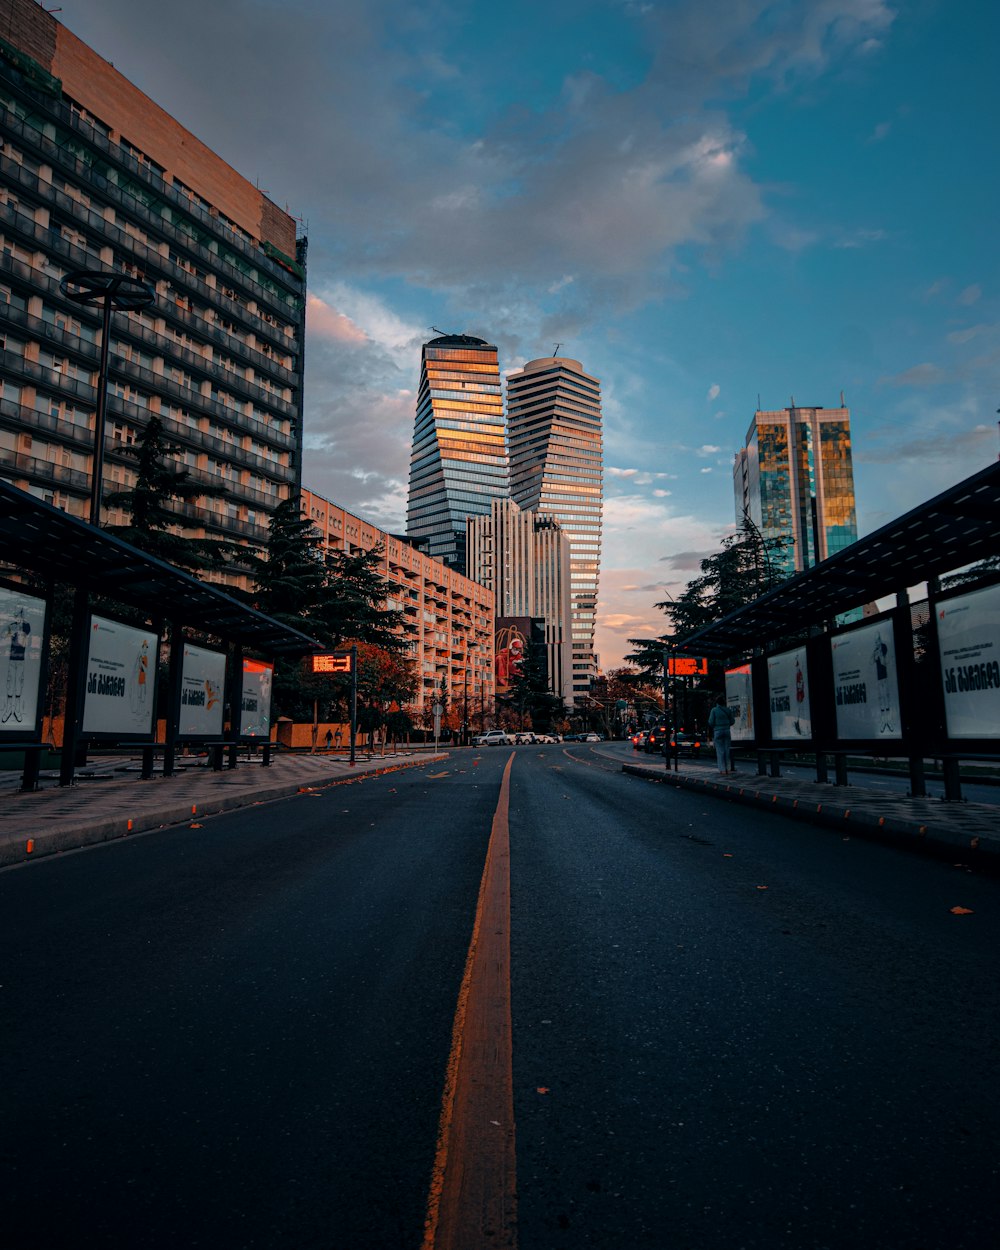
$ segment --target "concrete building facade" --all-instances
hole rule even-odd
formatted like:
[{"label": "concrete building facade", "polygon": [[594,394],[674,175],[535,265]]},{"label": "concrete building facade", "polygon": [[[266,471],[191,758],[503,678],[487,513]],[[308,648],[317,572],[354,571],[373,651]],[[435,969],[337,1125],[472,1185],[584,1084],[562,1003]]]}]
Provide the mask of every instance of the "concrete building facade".
[{"label": "concrete building facade", "polygon": [[787,575],[809,568],[857,540],[857,528],[849,411],[845,406],[834,409],[792,406],[781,410],[758,410],[748,431],[745,447],[736,452],[734,467],[734,498],[737,523],[747,514],[765,539],[785,539],[786,545],[778,560]]},{"label": "concrete building facade", "polygon": [[510,497],[523,509],[553,517],[569,539],[573,695],[575,701],[587,697],[598,672],[594,644],[602,535],[603,471],[601,392],[599,380],[585,373],[580,362],[560,356],[532,360],[507,379],[508,447],[510,466]]},{"label": "concrete building facade", "polygon": [[493,630],[495,599],[493,591],[426,554],[406,538],[386,533],[312,491],[302,490],[302,512],[312,522],[327,551],[368,551],[381,544],[383,548],[381,574],[393,587],[385,606],[400,609],[406,618],[402,633],[410,641],[420,683],[414,711],[428,717],[443,685],[451,708],[464,708],[466,701],[476,716],[490,714],[494,699],[494,663]]},{"label": "concrete building facade", "polygon": [[[297,237],[296,222],[32,0],[8,0],[0,47],[0,335],[4,346],[0,378],[0,475],[75,515],[86,515],[90,491],[101,314],[66,301],[59,280],[74,270],[98,270],[141,278],[156,290],[155,303],[145,311],[114,314],[111,335],[104,483],[107,490],[131,486],[134,462],[122,454],[156,414],[193,480],[226,485],[227,497],[173,505],[178,531],[264,545],[270,511],[300,487],[306,240]],[[104,520],[124,523],[125,515],[104,513]],[[241,582],[238,570],[221,580]]]},{"label": "concrete building facade", "polygon": [[423,545],[428,554],[462,573],[466,572],[466,517],[488,515],[493,500],[507,496],[508,480],[502,397],[497,348],[471,335],[443,335],[423,345],[410,468],[406,535]]},{"label": "concrete building facade", "polygon": [[550,691],[571,706],[573,702],[573,678],[571,632],[570,568],[571,552],[569,539],[553,517],[523,510],[510,500],[494,501],[489,516],[469,518],[467,543],[469,575],[495,593],[497,618],[529,618],[542,621]]}]

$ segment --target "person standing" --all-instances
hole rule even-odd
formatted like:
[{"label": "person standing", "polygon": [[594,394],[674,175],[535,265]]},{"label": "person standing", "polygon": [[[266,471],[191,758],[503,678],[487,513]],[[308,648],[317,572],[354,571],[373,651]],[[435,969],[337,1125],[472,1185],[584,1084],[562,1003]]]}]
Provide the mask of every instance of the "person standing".
[{"label": "person standing", "polygon": [[731,751],[731,729],[736,718],[726,703],[725,697],[720,695],[709,715],[708,725],[716,750],[718,770],[721,775],[736,771],[732,766]]}]

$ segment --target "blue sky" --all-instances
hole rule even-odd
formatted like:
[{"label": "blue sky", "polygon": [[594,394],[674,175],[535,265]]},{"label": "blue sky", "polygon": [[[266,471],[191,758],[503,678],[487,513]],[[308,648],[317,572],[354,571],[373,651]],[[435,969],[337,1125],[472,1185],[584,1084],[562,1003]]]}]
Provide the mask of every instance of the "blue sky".
[{"label": "blue sky", "polygon": [[621,662],[628,637],[662,633],[665,619],[651,605],[684,586],[733,523],[731,464],[757,406],[846,403],[851,407],[859,525],[864,534],[997,458],[1000,397],[1000,278],[997,255],[1000,7],[985,0],[628,0],[491,4],[245,0],[171,0],[169,24],[153,0],[68,0],[57,17],[302,222],[310,235],[305,484],[388,529],[402,529],[420,345],[435,327],[478,334],[498,344],[505,372],[555,347],[601,378],[605,403],[605,534],[597,642],[605,668]]}]

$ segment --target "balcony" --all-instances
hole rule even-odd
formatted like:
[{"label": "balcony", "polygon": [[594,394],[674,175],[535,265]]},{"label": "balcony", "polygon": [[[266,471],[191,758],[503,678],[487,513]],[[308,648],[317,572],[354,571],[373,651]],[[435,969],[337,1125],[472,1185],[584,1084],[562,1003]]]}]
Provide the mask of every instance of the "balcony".
[{"label": "balcony", "polygon": [[32,481],[64,486],[82,493],[90,493],[90,475],[76,470],[35,458],[29,455],[0,448],[0,471],[6,478],[22,478]]},{"label": "balcony", "polygon": [[[227,228],[219,218],[207,212],[125,151],[121,146],[74,115],[64,106],[58,105],[53,110],[64,124],[80,133],[82,140],[101,152],[128,174],[138,178],[148,185],[152,194],[205,226],[228,248],[242,253],[249,263],[275,281],[287,295],[287,300],[264,287],[219,255],[200,245],[185,232],[180,230],[146,205],[144,215],[158,230],[172,237],[187,250],[199,249],[212,259],[212,267],[224,270],[234,286],[243,287],[253,299],[267,304],[280,316],[292,319],[297,302],[301,300],[304,284],[261,250],[249,245]],[[89,185],[97,185],[101,191],[115,184],[95,170],[92,166],[12,113],[5,112],[5,125],[25,146],[62,167],[69,168]],[[141,204],[134,196],[127,198]]]},{"label": "balcony", "polygon": [[[191,276],[187,270],[179,269],[137,240],[82,204],[61,192],[9,157],[0,154],[0,172],[13,184],[32,193],[47,206],[56,198],[75,219],[99,232],[101,239],[111,241],[116,238],[140,245],[148,254],[167,261],[172,274],[185,275],[177,280],[187,284]],[[289,344],[282,331],[263,318],[224,296],[218,291],[201,284],[204,290],[210,292],[209,305],[225,308],[235,319],[249,325],[259,337],[265,339],[284,353],[289,351]],[[123,208],[126,213],[139,217],[155,228],[164,220],[122,189],[93,173],[83,162],[75,161],[81,168],[80,177],[111,203]],[[302,316],[294,322],[290,313],[284,320],[301,332]],[[262,367],[269,367],[269,358],[260,352]],[[241,345],[248,352],[253,350]]]}]

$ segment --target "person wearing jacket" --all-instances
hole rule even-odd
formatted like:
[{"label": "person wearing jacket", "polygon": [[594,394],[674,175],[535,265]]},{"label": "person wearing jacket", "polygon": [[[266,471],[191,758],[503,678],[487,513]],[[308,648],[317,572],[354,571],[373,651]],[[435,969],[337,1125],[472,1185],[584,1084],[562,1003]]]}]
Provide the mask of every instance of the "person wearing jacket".
[{"label": "person wearing jacket", "polygon": [[708,717],[708,727],[715,745],[718,769],[721,776],[735,771],[732,765],[731,750],[731,728],[735,720],[735,716],[727,705],[725,697],[720,694]]}]

